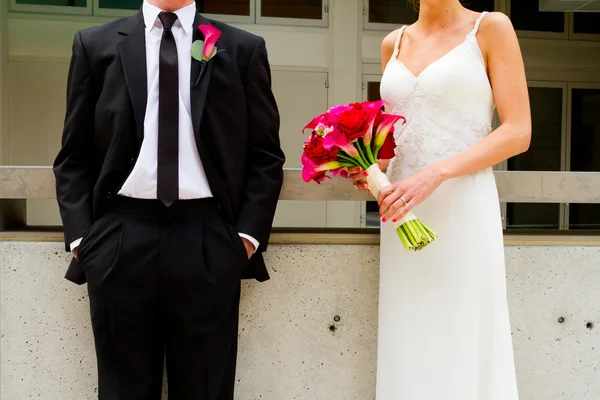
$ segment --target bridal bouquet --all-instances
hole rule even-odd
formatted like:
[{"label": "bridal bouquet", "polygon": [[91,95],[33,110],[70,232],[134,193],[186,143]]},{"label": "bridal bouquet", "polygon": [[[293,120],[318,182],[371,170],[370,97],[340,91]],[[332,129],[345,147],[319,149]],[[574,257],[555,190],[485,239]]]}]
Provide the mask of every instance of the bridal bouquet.
[{"label": "bridal bouquet", "polygon": [[[394,144],[392,135],[395,123],[400,120],[406,121],[404,117],[383,112],[384,101],[374,101],[335,106],[325,113],[314,118],[303,130],[311,129],[311,133],[304,143],[304,150],[301,159],[303,181],[313,181],[320,183],[329,178],[328,173],[348,178],[348,168],[359,167],[367,172],[367,185],[371,194],[377,198],[379,190],[391,184],[388,178],[380,169],[377,163],[377,159],[388,159],[393,157]],[[405,217],[393,223],[406,250],[421,250],[435,239],[436,235],[410,211]]]}]

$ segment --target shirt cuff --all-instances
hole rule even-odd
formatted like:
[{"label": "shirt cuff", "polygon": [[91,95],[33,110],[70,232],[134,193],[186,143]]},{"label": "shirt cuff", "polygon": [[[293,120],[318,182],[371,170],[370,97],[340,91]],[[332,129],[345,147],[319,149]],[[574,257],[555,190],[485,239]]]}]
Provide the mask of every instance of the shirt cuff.
[{"label": "shirt cuff", "polygon": [[70,247],[71,251],[75,256],[74,249],[77,248],[79,246],[83,238],[79,238],[72,242],[71,241]]},{"label": "shirt cuff", "polygon": [[253,254],[254,253],[255,253],[259,246],[259,242],[257,240],[250,236],[246,234],[242,233],[238,233],[240,237],[242,237],[248,240],[253,244],[254,248]]}]

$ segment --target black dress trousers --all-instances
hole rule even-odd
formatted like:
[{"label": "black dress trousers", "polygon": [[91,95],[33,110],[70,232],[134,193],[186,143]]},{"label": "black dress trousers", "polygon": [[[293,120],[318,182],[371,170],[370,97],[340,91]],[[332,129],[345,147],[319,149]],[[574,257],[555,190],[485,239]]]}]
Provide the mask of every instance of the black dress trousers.
[{"label": "black dress trousers", "polygon": [[119,198],[115,206],[95,223],[79,247],[79,257],[87,277],[93,328],[98,362],[99,400],[161,400],[163,369],[166,354],[169,400],[233,400],[237,346],[241,274],[248,261],[243,242],[231,224],[227,222],[213,199],[179,200],[168,208],[159,201]]}]

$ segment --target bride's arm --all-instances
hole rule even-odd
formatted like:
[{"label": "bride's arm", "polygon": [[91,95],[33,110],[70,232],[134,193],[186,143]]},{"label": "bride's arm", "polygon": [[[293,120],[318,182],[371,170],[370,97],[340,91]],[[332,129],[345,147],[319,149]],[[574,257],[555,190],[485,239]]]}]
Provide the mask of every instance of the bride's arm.
[{"label": "bride's arm", "polygon": [[488,73],[501,123],[500,127],[476,144],[462,152],[443,160],[432,166],[446,179],[472,173],[495,165],[511,157],[524,152],[529,148],[531,136],[531,124],[530,109],[527,86],[523,61],[516,34],[508,17],[501,13],[492,13],[483,19],[481,25],[478,36],[479,41],[485,56]]},{"label": "bride's arm", "polygon": [[[412,176],[381,190],[378,197],[381,213],[385,219],[400,219],[413,208],[431,195],[436,188],[446,180],[479,171],[495,165],[511,157],[524,152],[529,148],[531,136],[531,122],[529,101],[523,61],[516,34],[508,17],[500,13],[492,13],[483,19],[477,37],[486,61],[488,73],[501,123],[501,126],[475,145],[455,155],[433,164]],[[405,207],[401,197],[408,202]]]}]

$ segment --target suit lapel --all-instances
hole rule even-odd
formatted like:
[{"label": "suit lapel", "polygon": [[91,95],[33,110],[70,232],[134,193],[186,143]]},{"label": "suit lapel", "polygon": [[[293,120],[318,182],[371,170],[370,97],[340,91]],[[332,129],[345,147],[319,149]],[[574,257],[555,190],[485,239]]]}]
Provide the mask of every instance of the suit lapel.
[{"label": "suit lapel", "polygon": [[126,83],[132,103],[138,140],[140,146],[144,135],[144,121],[146,109],[147,97],[147,80],[146,59],[145,28],[142,13],[140,12],[126,21],[119,33],[127,37],[119,44],[119,51]]}]

